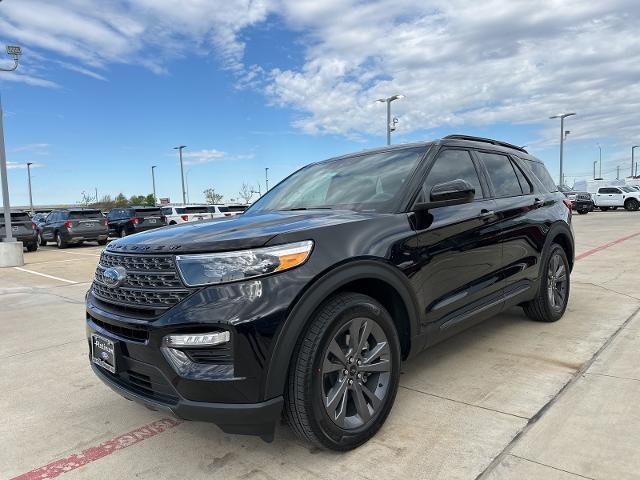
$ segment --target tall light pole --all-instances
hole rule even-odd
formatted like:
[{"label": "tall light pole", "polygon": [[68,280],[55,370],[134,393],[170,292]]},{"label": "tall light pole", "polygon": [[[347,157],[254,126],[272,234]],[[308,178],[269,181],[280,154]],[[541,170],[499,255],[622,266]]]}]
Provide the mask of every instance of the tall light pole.
[{"label": "tall light pole", "polygon": [[[5,242],[13,242],[14,240],[12,233],[8,184],[5,145],[4,146],[3,117],[2,106],[0,101],[0,174],[2,178],[2,193],[4,214],[5,226]],[[9,68],[0,68],[0,71],[4,71],[9,72],[17,69],[21,52],[20,47],[14,46],[7,46],[6,49],[7,54],[12,56],[15,64]]]},{"label": "tall light pole", "polygon": [[266,191],[267,193],[269,189],[268,182],[268,173],[269,167],[266,167],[265,170],[265,185]]},{"label": "tall light pole", "polygon": [[594,161],[593,164],[593,178],[595,181],[596,177],[596,167],[597,161]]},{"label": "tall light pole", "polygon": [[381,98],[375,101],[385,103],[386,103],[386,111],[387,127],[386,131],[387,135],[387,145],[390,145],[391,141],[391,132],[395,130],[395,121],[392,125],[391,114],[391,102],[401,99],[406,97],[403,95],[394,95],[387,98]]},{"label": "tall light pole", "polygon": [[639,145],[633,145],[631,149],[631,175],[633,178],[634,174],[634,151],[635,149],[640,147]]},{"label": "tall light pole", "polygon": [[152,182],[153,190],[154,206],[158,205],[156,193],[155,174],[154,169],[155,171],[156,166],[154,164],[152,167],[151,165],[151,170]]},{"label": "tall light pole", "polygon": [[179,151],[179,156],[181,172],[182,190],[183,204],[186,204],[185,180],[184,176],[183,161],[182,150],[187,147],[185,145],[181,145],[173,148]]},{"label": "tall light pole", "polygon": [[189,175],[192,170],[190,169],[186,171],[185,178],[186,187],[187,199],[187,203],[191,202],[190,201],[189,189],[189,185],[188,181]]},{"label": "tall light pole", "polygon": [[33,210],[32,189],[30,168],[30,166],[34,163],[32,162],[27,162],[28,180],[29,198],[30,206],[30,210],[31,214],[33,214]]},{"label": "tall light pole", "polygon": [[598,144],[599,152],[599,178],[602,178],[602,148],[600,144]]},{"label": "tall light pole", "polygon": [[560,185],[563,185],[563,145],[565,136],[564,123],[564,119],[570,116],[577,115],[573,112],[571,113],[567,113],[559,114],[549,117],[551,119],[560,118],[561,122],[560,123],[560,155],[559,176],[559,181]]}]

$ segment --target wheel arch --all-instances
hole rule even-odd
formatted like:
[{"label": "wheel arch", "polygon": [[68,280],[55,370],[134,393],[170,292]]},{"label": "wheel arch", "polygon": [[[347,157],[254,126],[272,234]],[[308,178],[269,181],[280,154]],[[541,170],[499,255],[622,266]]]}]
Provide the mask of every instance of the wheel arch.
[{"label": "wheel arch", "polygon": [[297,341],[305,330],[311,317],[327,298],[339,292],[352,291],[370,296],[380,302],[390,313],[398,329],[403,359],[412,353],[412,341],[419,333],[419,316],[416,300],[406,278],[396,267],[379,260],[359,259],[343,264],[323,273],[310,283],[294,303],[275,340],[265,379],[264,390],[265,398],[272,398],[283,394],[287,381],[291,360]]},{"label": "wheel arch", "polygon": [[545,250],[546,252],[552,243],[558,243],[564,250],[570,265],[570,269],[573,269],[575,258],[575,251],[574,238],[570,228],[565,223],[557,223],[552,226],[545,245]]}]

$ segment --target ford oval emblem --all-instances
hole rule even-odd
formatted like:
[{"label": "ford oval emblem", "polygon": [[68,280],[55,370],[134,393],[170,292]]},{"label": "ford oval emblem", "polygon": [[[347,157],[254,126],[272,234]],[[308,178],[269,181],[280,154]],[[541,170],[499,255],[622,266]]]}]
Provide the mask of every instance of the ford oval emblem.
[{"label": "ford oval emblem", "polygon": [[115,288],[121,286],[125,281],[127,277],[126,269],[120,266],[106,268],[103,273],[103,281],[105,285],[111,288]]}]

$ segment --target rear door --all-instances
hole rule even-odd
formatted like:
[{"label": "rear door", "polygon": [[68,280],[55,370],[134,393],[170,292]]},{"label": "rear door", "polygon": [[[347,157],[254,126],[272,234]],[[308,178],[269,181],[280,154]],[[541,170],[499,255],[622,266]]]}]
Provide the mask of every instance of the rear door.
[{"label": "rear door", "polygon": [[500,152],[478,150],[474,153],[485,169],[490,183],[492,194],[496,203],[496,211],[500,224],[500,236],[502,248],[502,265],[499,276],[504,279],[505,291],[505,298],[510,298],[525,292],[533,286],[538,274],[539,260],[544,243],[547,217],[545,211],[554,208],[559,201],[546,193],[535,189],[533,180],[528,177],[529,173],[524,165],[516,158]]},{"label": "rear door", "polygon": [[475,160],[467,149],[446,147],[438,153],[423,183],[420,202],[430,199],[430,190],[437,184],[457,179],[467,180],[475,189],[475,199],[471,203],[433,208],[426,212],[416,212],[417,249],[420,267],[415,281],[420,284],[429,331],[429,343],[467,327],[472,319],[478,321],[482,319],[481,311],[490,316],[501,309],[502,283],[497,274],[502,260],[499,242],[499,228],[495,211],[495,202],[490,197],[486,181]]},{"label": "rear door", "polygon": [[43,239],[48,240],[53,240],[54,238],[55,222],[61,212],[53,211],[47,216],[44,223],[41,228],[41,235]]}]

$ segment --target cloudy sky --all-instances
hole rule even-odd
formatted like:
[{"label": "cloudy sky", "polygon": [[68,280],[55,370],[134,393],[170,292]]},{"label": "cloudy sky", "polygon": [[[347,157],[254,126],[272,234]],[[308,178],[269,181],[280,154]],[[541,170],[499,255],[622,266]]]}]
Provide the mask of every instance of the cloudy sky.
[{"label": "cloudy sky", "polygon": [[619,164],[622,176],[630,173],[630,146],[640,142],[640,2],[616,0],[601,2],[546,0],[531,1],[407,0],[356,1],[344,0],[217,0],[101,0],[4,0],[0,2],[0,44],[21,44],[24,52],[19,71],[0,75],[13,204],[27,203],[25,161],[34,162],[34,199],[37,203],[78,201],[83,190],[105,194],[150,192],[150,165],[157,165],[158,195],[180,199],[179,170],[174,145],[185,144],[190,200],[199,201],[205,188],[213,187],[234,199],[243,180],[264,189],[264,167],[269,167],[270,185],[309,161],[380,145],[385,141],[385,109],[376,99],[401,92],[406,98],[393,103],[393,114],[400,120],[393,143],[436,138],[453,132],[490,136],[524,146],[544,160],[557,177],[559,122],[547,118],[557,112],[574,111],[579,114],[567,120],[566,169],[567,181],[589,176],[602,146],[604,176],[614,178]]}]

